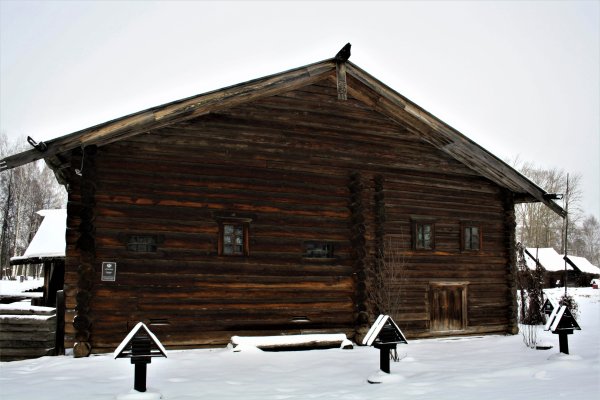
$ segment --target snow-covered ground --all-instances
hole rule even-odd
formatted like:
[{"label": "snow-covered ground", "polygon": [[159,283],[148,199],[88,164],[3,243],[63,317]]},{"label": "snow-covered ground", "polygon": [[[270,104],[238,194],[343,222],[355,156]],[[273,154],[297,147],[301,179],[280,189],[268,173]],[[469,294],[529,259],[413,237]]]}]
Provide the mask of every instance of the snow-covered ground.
[{"label": "snow-covered ground", "polygon": [[[399,346],[399,354],[404,357],[399,363],[391,363],[393,382],[375,385],[367,383],[367,378],[379,370],[378,349],[357,346],[352,350],[339,349],[273,353],[257,351],[234,352],[230,349],[213,349],[168,352],[168,358],[154,358],[148,368],[148,393],[133,398],[149,399],[152,393],[160,392],[164,399],[178,400],[199,399],[349,399],[486,399],[534,400],[567,398],[580,400],[600,398],[600,290],[580,288],[569,290],[580,304],[579,323],[582,329],[569,336],[570,355],[561,355],[558,350],[558,336],[543,332],[543,340],[555,346],[549,350],[533,350],[525,347],[521,335],[417,340]],[[134,368],[127,359],[113,359],[112,353],[80,359],[69,357],[44,357],[40,359],[0,363],[0,399],[114,399],[132,390]],[[557,298],[562,293],[561,289],[548,291]]]},{"label": "snow-covered ground", "polygon": [[0,280],[0,295],[5,296],[13,296],[36,297],[40,297],[43,295],[42,292],[26,292],[29,290],[39,288],[44,285],[44,278],[34,279],[30,277],[21,283],[19,279],[15,280]]}]

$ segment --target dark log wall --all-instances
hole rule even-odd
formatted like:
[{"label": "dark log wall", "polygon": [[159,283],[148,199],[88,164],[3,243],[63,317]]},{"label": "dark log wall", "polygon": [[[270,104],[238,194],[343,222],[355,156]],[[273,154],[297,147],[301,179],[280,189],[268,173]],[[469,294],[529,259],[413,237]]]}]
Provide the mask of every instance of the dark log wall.
[{"label": "dark log wall", "polygon": [[[403,306],[396,319],[400,327],[414,337],[431,335],[430,317],[437,312],[431,309],[428,299],[432,284],[443,283],[465,286],[467,291],[466,324],[464,333],[508,332],[512,306],[509,246],[510,238],[507,234],[503,201],[504,192],[490,182],[474,177],[445,174],[432,174],[427,178],[421,173],[407,172],[386,178],[386,233],[395,244],[402,249],[403,258],[404,280],[399,289],[403,292]],[[435,231],[434,250],[413,250],[411,236],[413,220],[423,220],[433,223]],[[461,227],[463,223],[476,224],[480,227],[482,234],[481,250],[477,252],[462,251],[461,246]],[[453,334],[457,332],[437,332],[436,335]]]},{"label": "dark log wall", "polygon": [[[92,325],[90,340],[94,351],[112,351],[137,321],[145,321],[167,346],[190,346],[224,344],[235,334],[269,334],[311,332],[346,332],[350,337],[361,320],[359,312],[366,309],[360,288],[363,280],[362,265],[375,267],[376,235],[387,234],[410,242],[410,219],[416,216],[434,216],[436,227],[436,250],[418,253],[406,245],[407,265],[406,298],[404,312],[396,317],[409,336],[429,335],[428,282],[443,280],[468,281],[468,330],[496,332],[507,330],[509,297],[504,201],[501,189],[352,97],[339,101],[334,81],[325,80],[311,86],[177,124],[98,148],[94,219],[96,274],[89,310]],[[249,257],[218,256],[218,217],[234,214],[251,220],[249,227]],[[67,322],[74,316],[78,258],[75,246],[78,217],[70,215],[66,282],[67,294]],[[464,220],[478,221],[483,231],[483,250],[475,255],[460,252],[460,223]],[[352,251],[351,242],[357,238],[357,210],[352,208],[352,186],[360,179],[365,245],[364,251]],[[334,244],[334,259],[314,260],[303,258],[304,241],[320,241]],[[130,235],[154,235],[157,241],[156,252],[131,252],[126,245]],[[101,261],[117,262],[116,282],[101,282],[99,270]],[[77,211],[82,199],[74,178],[69,197],[69,212]],[[375,193],[385,200],[385,219],[375,219]],[[67,326],[67,347],[76,333]],[[376,227],[376,221],[385,221],[385,227]]]}]

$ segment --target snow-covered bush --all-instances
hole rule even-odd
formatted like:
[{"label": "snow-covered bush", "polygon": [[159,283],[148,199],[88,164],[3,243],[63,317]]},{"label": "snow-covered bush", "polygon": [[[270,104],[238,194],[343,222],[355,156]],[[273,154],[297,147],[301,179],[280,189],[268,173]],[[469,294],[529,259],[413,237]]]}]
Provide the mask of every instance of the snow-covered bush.
[{"label": "snow-covered bush", "polygon": [[579,316],[579,308],[577,303],[573,296],[571,296],[567,294],[564,294],[559,300],[559,304],[560,306],[565,305],[569,310],[575,319],[577,320]]},{"label": "snow-covered bush", "polygon": [[540,328],[545,322],[545,316],[542,309],[543,305],[543,293],[544,271],[540,264],[537,262],[535,270],[530,270],[525,262],[524,255],[524,248],[522,244],[518,242],[517,247],[518,276],[517,283],[519,291],[519,325],[523,340],[526,345],[531,348],[536,348],[538,332]]}]

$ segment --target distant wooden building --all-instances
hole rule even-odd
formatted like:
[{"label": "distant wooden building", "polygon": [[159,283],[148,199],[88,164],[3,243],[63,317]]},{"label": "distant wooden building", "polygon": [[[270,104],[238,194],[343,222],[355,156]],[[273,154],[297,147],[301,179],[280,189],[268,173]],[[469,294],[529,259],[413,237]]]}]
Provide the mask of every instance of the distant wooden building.
[{"label": "distant wooden building", "polygon": [[557,253],[553,248],[526,248],[524,251],[524,257],[526,265],[530,270],[534,270],[537,262],[541,266],[544,272],[544,279],[543,286],[546,288],[551,288],[565,285],[565,278],[568,286],[578,286],[585,287],[590,285],[591,280],[600,276],[600,269],[592,264],[586,258],[569,255],[567,256]]},{"label": "distant wooden building", "polygon": [[22,256],[15,256],[10,259],[10,265],[24,265],[41,264],[43,268],[44,285],[42,297],[33,301],[34,305],[56,307],[56,297],[57,291],[63,289],[65,271],[64,267],[65,263],[65,242],[66,210],[62,209],[52,209],[50,210],[41,210],[36,213],[44,218],[41,223],[37,231]]},{"label": "distant wooden building", "polygon": [[516,332],[514,203],[541,201],[560,214],[564,213],[545,191],[481,147],[349,61],[327,60],[149,109],[39,144],[32,150],[6,158],[2,168],[11,168],[43,157],[69,192],[65,283],[67,318],[66,346],[75,345],[75,355],[113,350],[136,323],[143,320],[168,348],[226,344],[232,335],[258,335],[286,333],[343,332],[360,340],[377,312],[368,295],[373,289],[369,278],[392,249],[402,254],[402,278],[397,284],[403,295],[399,313],[393,317],[409,338],[445,335]]},{"label": "distant wooden building", "polygon": [[572,282],[578,286],[590,286],[592,279],[596,278],[600,278],[600,268],[594,265],[588,260],[584,257],[580,257],[571,255],[565,255],[564,259],[576,272],[574,282]]},{"label": "distant wooden building", "polygon": [[574,285],[576,278],[576,271],[569,265],[565,261],[562,255],[558,254],[553,248],[524,248],[524,257],[526,265],[529,270],[535,270],[538,263],[543,271],[543,288],[549,288],[560,287],[564,286],[565,280],[565,269],[566,271],[566,279],[568,284]]}]

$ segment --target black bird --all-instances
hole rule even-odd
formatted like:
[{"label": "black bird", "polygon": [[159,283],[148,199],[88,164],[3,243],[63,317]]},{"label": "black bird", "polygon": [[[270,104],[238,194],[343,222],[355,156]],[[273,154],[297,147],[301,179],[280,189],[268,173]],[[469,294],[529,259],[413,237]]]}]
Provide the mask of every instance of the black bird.
[{"label": "black bird", "polygon": [[350,48],[351,50],[351,44],[347,43],[336,55],[333,59],[337,62],[343,62],[347,61],[350,57],[351,53]]}]

